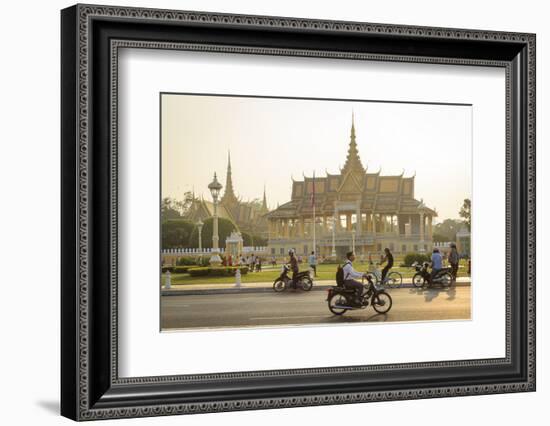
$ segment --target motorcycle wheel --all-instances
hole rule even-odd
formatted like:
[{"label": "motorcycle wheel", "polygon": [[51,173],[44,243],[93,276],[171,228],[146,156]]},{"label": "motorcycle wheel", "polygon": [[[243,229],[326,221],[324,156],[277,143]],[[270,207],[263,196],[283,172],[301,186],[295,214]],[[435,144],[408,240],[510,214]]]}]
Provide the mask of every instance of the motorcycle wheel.
[{"label": "motorcycle wheel", "polygon": [[424,277],[419,273],[418,273],[413,276],[412,283],[414,286],[415,287],[419,288],[424,286],[425,282]]},{"label": "motorcycle wheel", "polygon": [[277,292],[281,292],[285,290],[286,288],[286,284],[285,282],[281,280],[278,280],[274,282],[273,287],[274,291]]},{"label": "motorcycle wheel", "polygon": [[379,313],[387,313],[391,309],[392,305],[392,299],[390,295],[383,291],[373,296],[372,301],[372,305],[375,311]]},{"label": "motorcycle wheel", "polygon": [[452,283],[452,279],[453,279],[452,275],[448,272],[445,273],[441,275],[441,276],[438,280],[444,288],[445,287],[449,287]]},{"label": "motorcycle wheel", "polygon": [[398,288],[402,286],[403,279],[401,274],[398,272],[390,272],[387,277],[386,279],[386,283],[388,287],[393,288]]},{"label": "motorcycle wheel", "polygon": [[343,308],[338,308],[335,306],[347,306],[349,302],[348,302],[346,297],[344,295],[340,294],[335,294],[329,299],[328,304],[329,309],[333,314],[337,315],[341,315],[343,314],[348,310]]},{"label": "motorcycle wheel", "polygon": [[311,279],[310,278],[306,278],[301,281],[301,286],[304,291],[309,291],[312,289],[313,283]]}]

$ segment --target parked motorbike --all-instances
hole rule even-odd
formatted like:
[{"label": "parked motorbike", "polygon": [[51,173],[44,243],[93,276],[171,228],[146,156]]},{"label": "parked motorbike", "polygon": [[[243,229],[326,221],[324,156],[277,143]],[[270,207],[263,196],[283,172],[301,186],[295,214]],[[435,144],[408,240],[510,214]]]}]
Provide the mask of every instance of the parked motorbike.
[{"label": "parked motorbike", "polygon": [[290,268],[287,264],[284,264],[281,269],[281,273],[279,277],[275,280],[273,284],[273,288],[275,292],[281,292],[289,288],[297,289],[300,288],[305,291],[309,291],[312,289],[313,283],[310,275],[310,271],[303,271],[296,274],[294,282],[289,276]]},{"label": "parked motorbike", "polygon": [[392,297],[386,292],[377,288],[374,284],[372,277],[368,274],[367,279],[367,284],[363,284],[365,289],[362,296],[358,299],[355,290],[340,286],[334,286],[328,289],[327,301],[329,310],[336,315],[341,315],[350,310],[365,309],[370,303],[376,312],[381,313],[386,313],[392,308]]},{"label": "parked motorbike", "polygon": [[429,262],[417,263],[419,262],[414,262],[412,266],[416,269],[416,273],[413,277],[412,282],[414,286],[419,288],[426,286],[431,286],[435,284],[440,284],[444,287],[447,287],[451,285],[453,277],[451,272],[452,268],[448,267],[443,268],[438,271],[432,279],[432,274],[428,270],[429,266]]}]

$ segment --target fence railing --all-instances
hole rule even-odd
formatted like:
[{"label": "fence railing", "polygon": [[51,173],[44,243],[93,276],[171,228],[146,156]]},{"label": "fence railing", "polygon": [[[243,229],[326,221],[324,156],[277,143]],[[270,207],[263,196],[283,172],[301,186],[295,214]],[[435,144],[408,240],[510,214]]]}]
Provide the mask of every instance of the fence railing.
[{"label": "fence railing", "polygon": [[[165,249],[161,251],[162,255],[187,256],[195,256],[211,254],[213,252],[213,248],[205,248],[201,250],[197,248],[175,248],[171,249]],[[268,248],[264,246],[244,246],[242,252],[243,254],[254,253],[264,253],[268,251]],[[223,254],[226,250],[220,247],[219,252]]]},{"label": "fence railing", "polygon": [[433,244],[434,248],[450,248],[452,242],[434,242]]}]

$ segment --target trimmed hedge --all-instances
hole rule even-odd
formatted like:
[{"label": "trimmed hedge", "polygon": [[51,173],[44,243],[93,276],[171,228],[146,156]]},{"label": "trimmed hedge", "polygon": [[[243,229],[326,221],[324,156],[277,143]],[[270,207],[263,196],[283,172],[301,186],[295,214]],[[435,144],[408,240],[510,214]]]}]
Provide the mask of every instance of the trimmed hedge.
[{"label": "trimmed hedge", "polygon": [[169,270],[171,274],[178,273],[187,273],[190,267],[191,266],[165,266],[163,267],[162,268],[162,272],[165,273]]},{"label": "trimmed hedge", "polygon": [[430,256],[426,254],[416,253],[409,253],[405,255],[404,260],[404,265],[408,267],[413,266],[411,265],[415,262],[421,263],[424,262],[428,262],[432,261]]},{"label": "trimmed hedge", "polygon": [[242,275],[247,274],[249,269],[248,266],[243,266],[239,267],[203,267],[189,268],[187,272],[188,272],[191,277],[209,276],[213,277],[218,276],[234,276],[237,269],[240,269]]},{"label": "trimmed hedge", "polygon": [[198,264],[198,259],[194,257],[180,257],[179,259],[178,257],[176,264],[179,266],[197,266]]}]

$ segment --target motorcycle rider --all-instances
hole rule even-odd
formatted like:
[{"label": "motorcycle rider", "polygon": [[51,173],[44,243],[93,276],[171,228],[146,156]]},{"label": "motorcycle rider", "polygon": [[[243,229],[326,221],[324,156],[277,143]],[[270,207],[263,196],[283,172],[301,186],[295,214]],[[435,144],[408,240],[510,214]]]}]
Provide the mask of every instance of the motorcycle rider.
[{"label": "motorcycle rider", "polygon": [[440,253],[438,248],[434,248],[432,254],[431,259],[432,265],[431,278],[431,282],[433,282],[434,278],[438,272],[442,269],[442,257]]},{"label": "motorcycle rider", "polygon": [[451,243],[450,248],[451,246],[451,250],[449,254],[448,260],[450,264],[452,269],[451,272],[453,278],[453,282],[456,282],[458,269],[459,265],[459,255],[455,243]]},{"label": "motorcycle rider", "polygon": [[356,303],[359,304],[361,303],[361,297],[364,289],[363,284],[355,280],[354,278],[362,278],[366,276],[366,274],[354,270],[352,263],[355,261],[355,255],[353,251],[351,251],[346,253],[346,257],[347,259],[343,266],[344,284],[345,287],[355,290],[356,296]]},{"label": "motorcycle rider", "polygon": [[298,262],[293,249],[290,249],[288,253],[290,257],[290,258],[289,262],[292,273],[291,283],[290,284],[291,288],[296,289],[296,285],[295,278],[299,271]]}]

